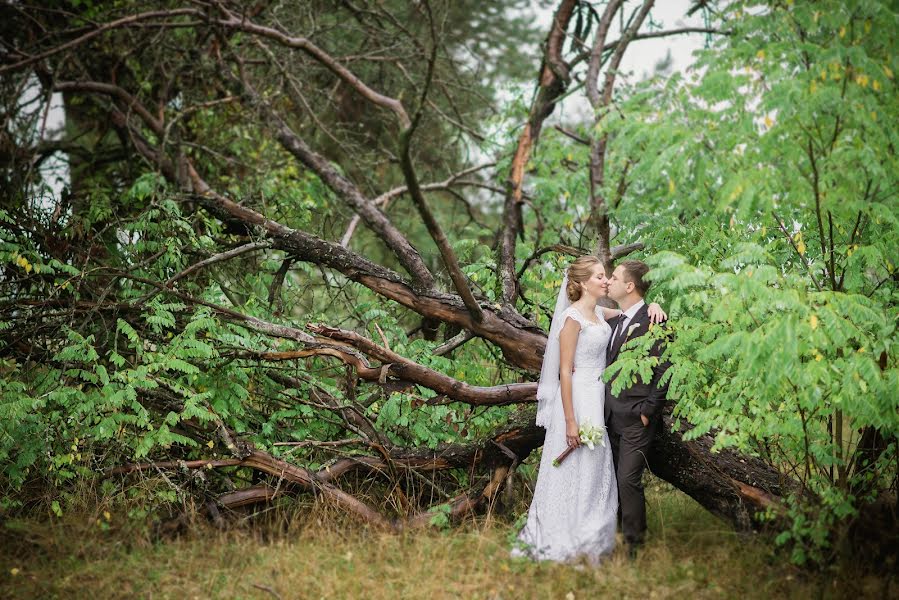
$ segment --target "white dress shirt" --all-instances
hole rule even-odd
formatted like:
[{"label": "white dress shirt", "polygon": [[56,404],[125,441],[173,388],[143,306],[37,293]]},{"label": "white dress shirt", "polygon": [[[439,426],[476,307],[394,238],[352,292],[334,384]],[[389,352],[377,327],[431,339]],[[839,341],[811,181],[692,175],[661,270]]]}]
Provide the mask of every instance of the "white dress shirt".
[{"label": "white dress shirt", "polygon": [[645,305],[645,301],[641,299],[633,305],[623,312],[624,318],[623,322],[621,322],[617,331],[616,332],[616,337],[623,334],[620,332],[626,332],[629,325],[636,313]]}]

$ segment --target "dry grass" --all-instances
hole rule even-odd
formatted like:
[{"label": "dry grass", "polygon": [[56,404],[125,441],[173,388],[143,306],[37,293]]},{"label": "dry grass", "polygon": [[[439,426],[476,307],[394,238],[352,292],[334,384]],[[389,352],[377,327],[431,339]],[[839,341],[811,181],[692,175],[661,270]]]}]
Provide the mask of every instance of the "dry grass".
[{"label": "dry grass", "polygon": [[[110,515],[108,532],[96,524],[107,522],[102,513],[84,518],[37,522],[15,521],[6,523],[0,539],[0,597],[7,598],[356,598],[374,599],[421,598],[432,600],[447,598],[517,599],[522,598],[836,598],[897,597],[899,592],[896,582],[852,573],[849,567],[808,575],[786,565],[761,540],[736,535],[682,494],[656,486],[649,495],[651,540],[636,561],[631,562],[619,551],[596,569],[582,565],[537,564],[508,558],[510,525],[500,520],[480,519],[448,532],[430,531],[396,535],[373,531],[344,523],[339,525],[318,510],[293,520],[277,534],[271,534],[272,526],[213,531],[200,523],[179,539],[151,542],[145,528],[117,526],[118,516]],[[258,532],[269,531],[266,539]]]}]

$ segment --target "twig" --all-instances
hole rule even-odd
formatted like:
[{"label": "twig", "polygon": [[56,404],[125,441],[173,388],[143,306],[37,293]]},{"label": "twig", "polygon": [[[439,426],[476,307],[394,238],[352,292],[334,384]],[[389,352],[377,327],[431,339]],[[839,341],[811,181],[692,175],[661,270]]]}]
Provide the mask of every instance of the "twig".
[{"label": "twig", "polygon": [[463,331],[432,351],[431,354],[437,356],[441,356],[454,350],[475,337],[473,333],[467,330],[463,330]]},{"label": "twig", "polygon": [[166,281],[163,285],[170,288],[174,282],[208,265],[230,259],[245,253],[251,252],[260,249],[272,247],[272,241],[262,241],[249,243],[238,247],[231,250],[216,254],[189,267]]},{"label": "twig", "polygon": [[253,587],[266,592],[270,594],[279,600],[282,600],[282,596],[275,591],[274,589],[269,586],[261,584],[253,583],[252,585]]}]

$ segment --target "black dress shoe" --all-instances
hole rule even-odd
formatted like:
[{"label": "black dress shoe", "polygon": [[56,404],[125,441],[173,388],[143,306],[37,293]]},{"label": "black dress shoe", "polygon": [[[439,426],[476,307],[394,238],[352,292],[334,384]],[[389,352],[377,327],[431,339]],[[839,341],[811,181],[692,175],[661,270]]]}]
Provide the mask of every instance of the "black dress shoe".
[{"label": "black dress shoe", "polygon": [[627,555],[629,560],[632,561],[636,560],[638,552],[642,544],[634,543],[630,543],[627,547]]}]

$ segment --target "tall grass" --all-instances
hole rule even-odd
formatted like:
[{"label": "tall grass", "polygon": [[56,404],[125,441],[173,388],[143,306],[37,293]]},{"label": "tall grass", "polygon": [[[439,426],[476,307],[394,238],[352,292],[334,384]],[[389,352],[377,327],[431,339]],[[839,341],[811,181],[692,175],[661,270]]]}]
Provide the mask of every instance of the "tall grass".
[{"label": "tall grass", "polygon": [[215,530],[201,518],[184,526],[182,535],[173,538],[124,515],[96,511],[50,519],[18,519],[5,522],[0,539],[0,598],[359,598],[372,599],[421,598],[432,600],[451,598],[517,599],[522,598],[837,598],[898,597],[899,587],[893,580],[864,575],[849,564],[814,573],[800,572],[759,538],[737,535],[683,494],[655,482],[648,489],[650,540],[634,562],[619,550],[596,569],[584,564],[560,565],[509,559],[508,552],[512,527],[506,518],[483,517],[451,530],[392,534],[371,530],[343,520],[326,506],[291,504],[234,522],[226,531]]}]

